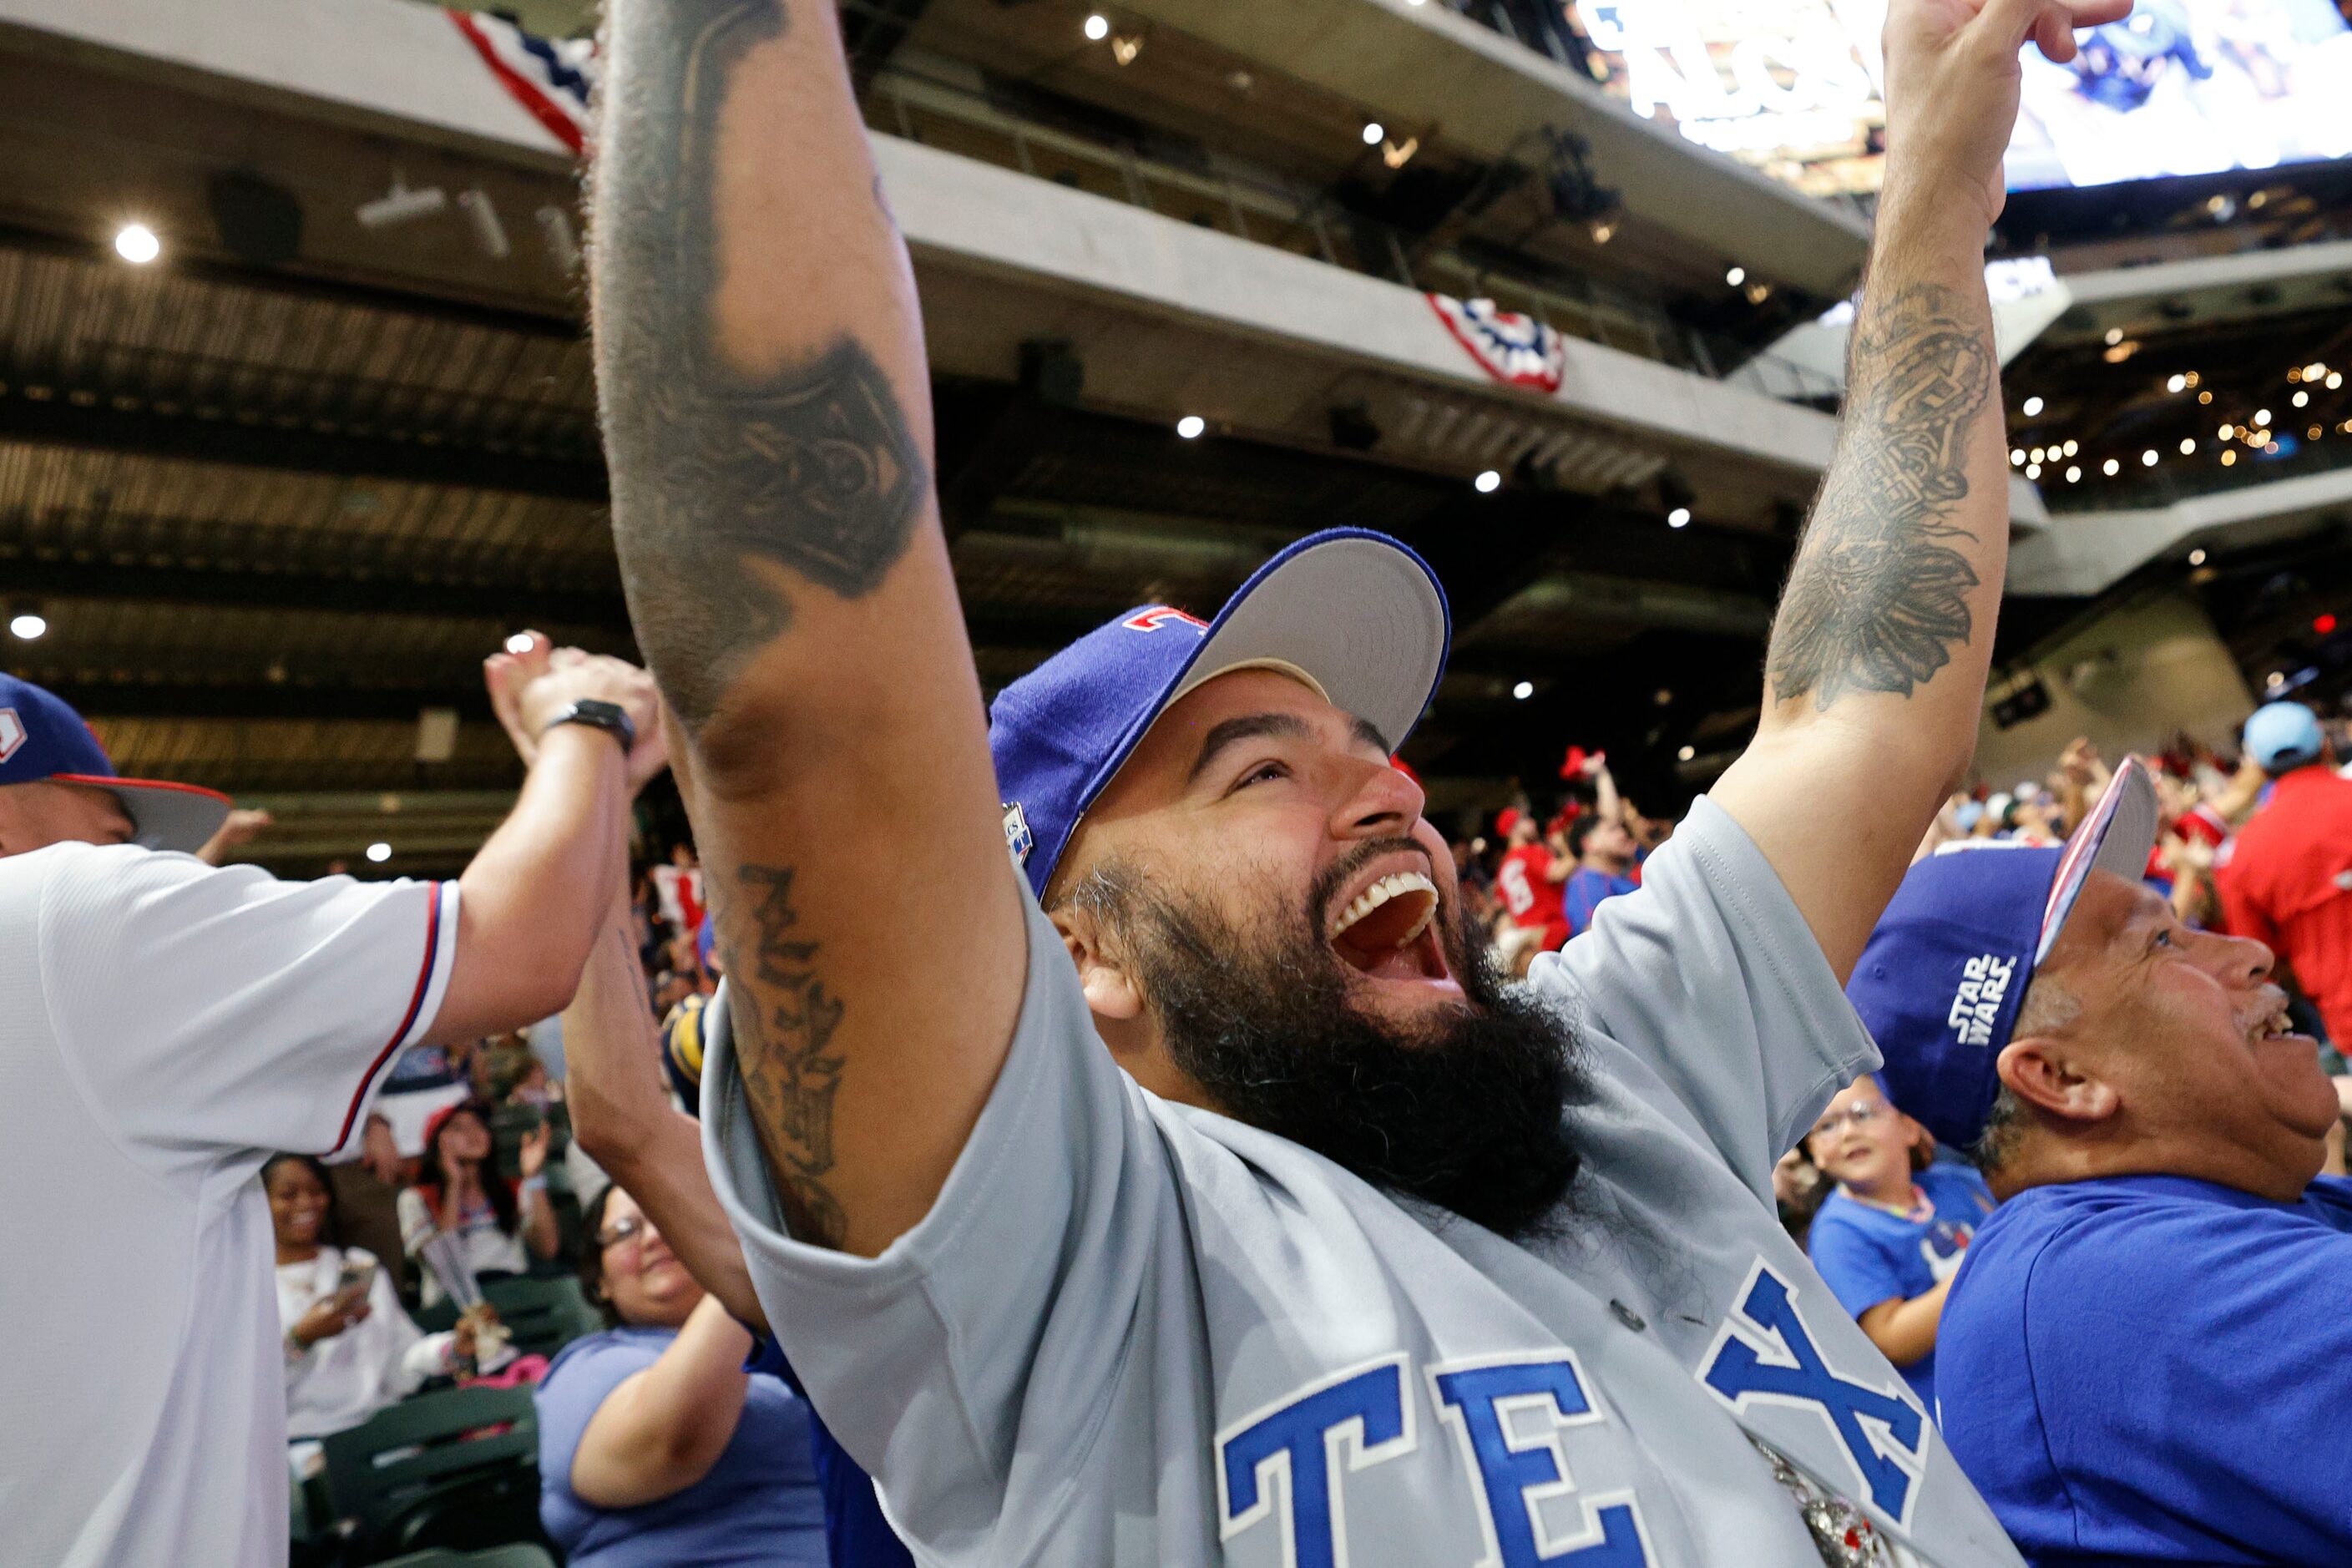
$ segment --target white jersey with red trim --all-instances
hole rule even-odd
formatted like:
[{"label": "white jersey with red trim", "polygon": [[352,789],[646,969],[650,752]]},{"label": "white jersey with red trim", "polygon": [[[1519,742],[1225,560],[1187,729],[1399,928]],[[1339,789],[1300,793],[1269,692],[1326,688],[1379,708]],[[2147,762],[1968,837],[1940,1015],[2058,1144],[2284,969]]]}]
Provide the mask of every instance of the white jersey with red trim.
[{"label": "white jersey with red trim", "polygon": [[330,1155],[356,1150],[366,1104],[394,1053],[423,1037],[438,1012],[451,967],[457,920],[454,883],[279,882],[255,868],[214,868],[186,856],[69,843],[0,860],[0,1531],[11,1565],[128,1568],[284,1563],[288,1555],[285,1415],[268,1210],[254,1174],[273,1150]]}]

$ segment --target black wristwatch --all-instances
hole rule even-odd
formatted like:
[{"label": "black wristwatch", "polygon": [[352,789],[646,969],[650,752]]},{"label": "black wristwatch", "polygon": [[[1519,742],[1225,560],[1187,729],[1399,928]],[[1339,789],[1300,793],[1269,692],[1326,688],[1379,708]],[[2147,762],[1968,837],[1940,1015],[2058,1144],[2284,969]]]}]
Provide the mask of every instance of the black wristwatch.
[{"label": "black wristwatch", "polygon": [[543,732],[563,724],[581,724],[604,731],[620,742],[625,754],[633,752],[636,739],[635,727],[625,710],[616,704],[598,700],[585,699],[577,701],[550,721]]}]

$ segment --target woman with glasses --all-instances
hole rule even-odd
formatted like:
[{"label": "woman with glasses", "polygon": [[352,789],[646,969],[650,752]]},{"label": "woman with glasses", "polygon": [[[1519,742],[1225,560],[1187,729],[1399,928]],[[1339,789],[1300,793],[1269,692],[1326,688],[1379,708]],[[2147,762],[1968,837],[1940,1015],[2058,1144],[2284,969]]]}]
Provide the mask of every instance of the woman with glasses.
[{"label": "woman with glasses", "polygon": [[1929,1412],[1937,1412],[1933,1347],[1946,1297],[1979,1222],[1995,1205],[1983,1178],[1969,1166],[1935,1160],[1934,1142],[1923,1127],[1889,1103],[1874,1077],[1858,1078],[1832,1100],[1804,1141],[1805,1153],[1836,1184],[1812,1218],[1807,1247],[1816,1269],[1870,1339],[1901,1372]]},{"label": "woman with glasses", "polygon": [[573,1568],[645,1568],[678,1563],[821,1568],[827,1562],[823,1503],[814,1468],[807,1409],[780,1377],[743,1370],[752,1336],[692,1279],[629,1194],[612,1184],[585,1210],[582,1282],[612,1327],[568,1345],[536,1392],[541,1425],[541,1521]]}]

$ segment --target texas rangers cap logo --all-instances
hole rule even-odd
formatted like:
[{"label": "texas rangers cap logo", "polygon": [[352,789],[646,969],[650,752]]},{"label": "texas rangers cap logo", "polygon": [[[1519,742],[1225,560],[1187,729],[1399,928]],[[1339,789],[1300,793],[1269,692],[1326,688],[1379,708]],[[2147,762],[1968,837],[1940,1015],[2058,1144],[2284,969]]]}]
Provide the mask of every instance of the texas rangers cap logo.
[{"label": "texas rangers cap logo", "polygon": [[1155,632],[1169,625],[1181,625],[1205,631],[1210,624],[1184,611],[1169,606],[1156,606],[1137,613],[1121,623],[1126,628],[1142,632]]},{"label": "texas rangers cap logo", "polygon": [[1008,848],[1017,866],[1024,866],[1034,846],[1034,835],[1026,822],[1023,805],[1017,802],[1002,804],[1003,829]]},{"label": "texas rangers cap logo", "polygon": [[26,728],[17,710],[13,708],[0,708],[0,763],[7,763],[22,747],[27,737]]}]

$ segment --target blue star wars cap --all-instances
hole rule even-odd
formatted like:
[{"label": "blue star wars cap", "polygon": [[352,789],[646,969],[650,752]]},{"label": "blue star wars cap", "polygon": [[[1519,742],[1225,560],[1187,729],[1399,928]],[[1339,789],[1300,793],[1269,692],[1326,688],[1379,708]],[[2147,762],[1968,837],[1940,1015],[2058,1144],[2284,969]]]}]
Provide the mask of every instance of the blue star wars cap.
[{"label": "blue star wars cap", "polygon": [[112,794],[134,826],[134,842],[150,848],[193,852],[204,845],[226,818],[233,804],[226,796],[189,784],[121,778],[94,733],[72,707],[45,689],[14,677],[0,674],[0,786],[45,781],[101,788]]},{"label": "blue star wars cap", "polygon": [[1967,1149],[1980,1137],[1998,1090],[1997,1058],[2009,1041],[2035,968],[2046,958],[2091,871],[2105,869],[2136,881],[2143,875],[2158,833],[2158,811],[2152,781],[2142,761],[2131,756],[2118,768],[2105,793],[2063,849],[1981,843],[1929,857],[1913,867],[1876,925],[1846,989],[1885,1057],[1880,1079],[1890,1101],[1947,1143]]},{"label": "blue star wars cap", "polygon": [[2324,737],[2319,721],[2309,708],[2294,701],[2276,701],[2256,710],[2244,725],[2243,740],[2246,750],[2267,773],[2279,773],[2318,761],[2324,750]]},{"label": "blue star wars cap", "polygon": [[1286,548],[1253,575],[1210,622],[1166,605],[1140,606],[1080,638],[1001,691],[991,710],[991,740],[1008,847],[1040,898],[1079,822],[1161,713],[1190,691],[1218,675],[1246,668],[1272,668],[1302,680],[1343,710],[1370,722],[1393,752],[1423,713],[1442,673],[1450,640],[1450,620],[1443,591],[1427,563],[1396,540],[1368,531],[1341,529],[1317,533]]}]

